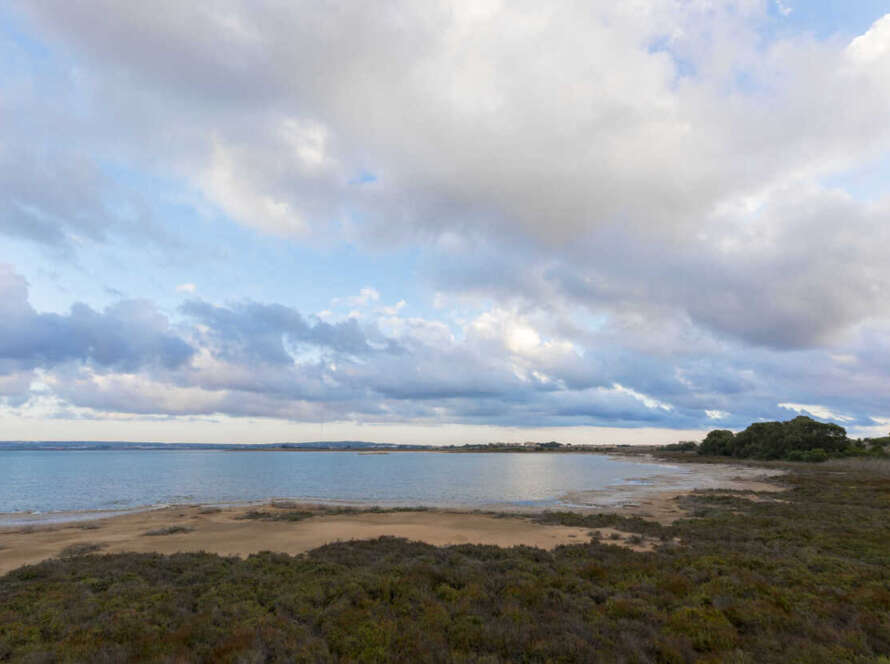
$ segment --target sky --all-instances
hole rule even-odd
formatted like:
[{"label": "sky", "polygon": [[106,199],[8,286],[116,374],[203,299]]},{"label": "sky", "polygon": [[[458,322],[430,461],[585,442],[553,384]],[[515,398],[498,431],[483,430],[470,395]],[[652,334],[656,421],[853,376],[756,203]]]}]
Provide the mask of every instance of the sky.
[{"label": "sky", "polygon": [[700,438],[707,430],[804,415],[841,424],[853,435],[888,435],[890,413],[890,0],[632,0],[616,3],[388,0],[384,3],[240,0],[189,3],[31,0],[0,6],[0,439],[261,442],[352,439],[410,443],[552,440],[576,443],[659,443]]}]

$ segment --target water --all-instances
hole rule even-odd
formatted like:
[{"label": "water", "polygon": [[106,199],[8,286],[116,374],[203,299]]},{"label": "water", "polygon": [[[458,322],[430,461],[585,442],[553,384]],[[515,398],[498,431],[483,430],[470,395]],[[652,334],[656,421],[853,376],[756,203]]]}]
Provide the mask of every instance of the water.
[{"label": "water", "polygon": [[470,507],[493,506],[557,506],[566,492],[607,488],[637,482],[678,468],[655,463],[640,463],[591,454],[462,453],[458,454],[395,452],[384,454],[361,454],[354,452],[231,452],[216,450],[136,451],[0,451],[0,514],[0,523],[13,523],[16,515],[78,511],[110,512],[171,503],[240,503],[282,498],[319,502]]}]

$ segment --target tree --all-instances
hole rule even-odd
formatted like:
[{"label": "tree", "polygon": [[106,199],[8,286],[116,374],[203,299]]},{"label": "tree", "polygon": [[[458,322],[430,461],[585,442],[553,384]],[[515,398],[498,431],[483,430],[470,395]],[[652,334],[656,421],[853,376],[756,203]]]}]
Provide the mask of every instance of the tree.
[{"label": "tree", "polygon": [[744,458],[806,460],[820,460],[829,456],[842,454],[850,450],[850,442],[843,427],[832,423],[823,423],[806,416],[799,416],[787,421],[757,422],[735,435],[726,430],[714,430],[709,433],[699,448],[699,453]]},{"label": "tree", "polygon": [[732,453],[734,435],[732,431],[726,430],[711,430],[704,439],[698,449],[698,453],[704,455],[731,455]]}]

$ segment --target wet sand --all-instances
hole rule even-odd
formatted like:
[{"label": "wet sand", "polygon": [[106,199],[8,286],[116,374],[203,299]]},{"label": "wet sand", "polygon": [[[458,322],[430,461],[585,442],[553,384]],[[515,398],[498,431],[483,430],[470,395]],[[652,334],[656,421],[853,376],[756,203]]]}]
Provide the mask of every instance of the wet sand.
[{"label": "wet sand", "polygon": [[[757,501],[767,500],[757,494],[774,494],[786,490],[777,480],[785,471],[739,465],[682,463],[676,473],[668,471],[663,474],[647,478],[639,483],[614,486],[599,490],[571,492],[562,497],[562,501],[571,509],[582,511],[613,512],[628,516],[637,516],[667,524],[687,515],[678,502],[678,498],[698,490],[733,492],[743,498]],[[768,500],[780,500],[771,496]]]}]

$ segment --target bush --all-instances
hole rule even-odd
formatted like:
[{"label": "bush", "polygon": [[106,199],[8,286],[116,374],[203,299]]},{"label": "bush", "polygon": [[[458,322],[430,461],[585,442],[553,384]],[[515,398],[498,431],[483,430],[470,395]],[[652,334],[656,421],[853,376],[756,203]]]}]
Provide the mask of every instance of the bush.
[{"label": "bush", "polygon": [[698,447],[697,443],[693,441],[679,441],[681,442],[666,445],[664,449],[671,451],[696,451]]},{"label": "bush", "polygon": [[827,452],[821,448],[817,448],[812,450],[792,450],[785,455],[785,459],[789,461],[810,462],[822,462],[826,461],[830,458]]}]

